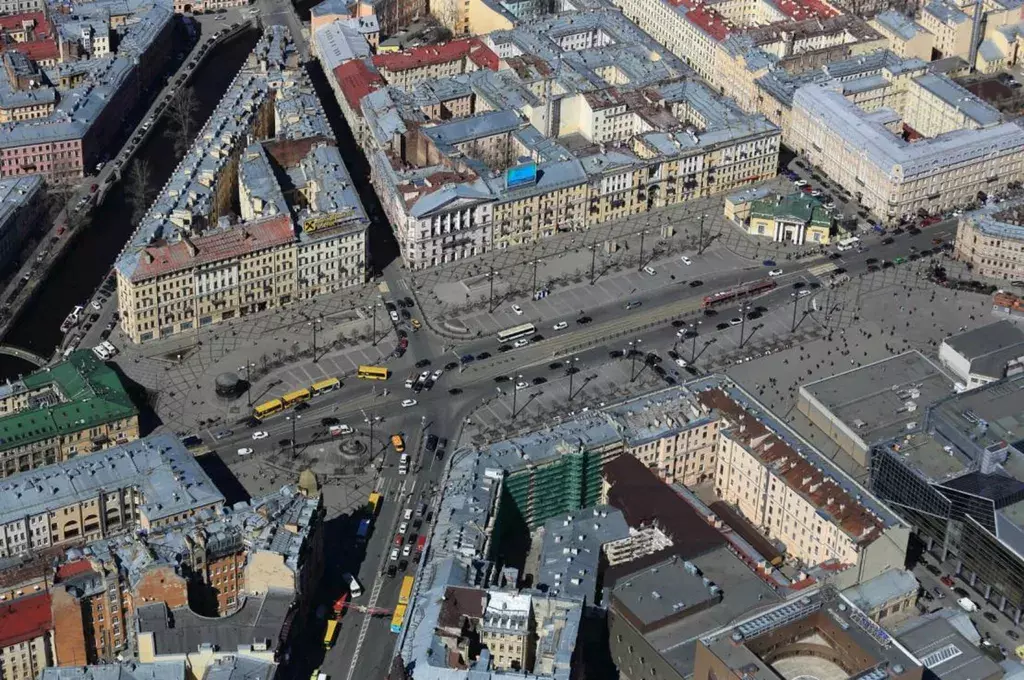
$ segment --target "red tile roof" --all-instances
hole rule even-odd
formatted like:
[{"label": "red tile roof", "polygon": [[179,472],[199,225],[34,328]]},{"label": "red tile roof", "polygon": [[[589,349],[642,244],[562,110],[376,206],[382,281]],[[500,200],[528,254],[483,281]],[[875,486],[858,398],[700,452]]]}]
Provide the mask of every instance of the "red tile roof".
[{"label": "red tile roof", "polygon": [[822,0],[776,0],[776,5],[778,9],[789,17],[795,20],[804,20],[814,18],[828,19],[839,15],[838,11],[826,2]]},{"label": "red tile roof", "polygon": [[699,394],[698,399],[705,409],[716,410],[730,425],[730,436],[744,445],[776,476],[801,495],[818,510],[826,515],[858,544],[870,544],[882,533],[884,526],[882,521],[829,477],[819,470],[721,389],[712,389]]},{"label": "red tile roof", "polygon": [[52,39],[40,39],[10,44],[6,47],[11,50],[20,52],[29,59],[37,62],[55,60],[60,56],[60,52],[59,47],[56,41]]},{"label": "red tile roof", "polygon": [[56,573],[56,581],[61,582],[80,574],[86,573],[92,571],[92,563],[87,559],[80,559],[75,561],[62,564],[58,569]]},{"label": "red tile roof", "polygon": [[725,18],[716,10],[707,6],[698,6],[686,13],[686,17],[693,23],[717,41],[721,41],[728,37],[731,31],[726,22]]},{"label": "red tile roof", "polygon": [[39,637],[52,628],[51,609],[51,599],[49,593],[43,593],[19,599],[12,602],[0,605],[0,648],[4,648]]},{"label": "red tile roof", "polygon": [[[296,238],[290,215],[280,215],[269,219],[227,229],[214,231],[187,241],[183,240],[167,244],[149,246],[143,249],[138,265],[131,278],[134,282],[228,258],[236,257],[292,242]],[[194,254],[189,248],[194,245]]]},{"label": "red tile roof", "polygon": [[50,35],[51,27],[44,13],[42,12],[28,12],[24,13],[4,16],[0,16],[0,30],[7,32],[14,32],[21,31],[25,22],[30,22],[32,29],[36,36]]},{"label": "red tile roof", "polygon": [[499,58],[493,51],[476,37],[450,41],[444,44],[416,47],[400,52],[392,52],[373,55],[373,64],[379,68],[394,71],[399,71],[452,62],[468,58],[482,68],[497,70]]},{"label": "red tile roof", "polygon": [[356,112],[360,111],[359,104],[362,98],[386,84],[384,80],[378,72],[370,70],[364,60],[350,60],[334,69],[334,76],[351,109]]}]

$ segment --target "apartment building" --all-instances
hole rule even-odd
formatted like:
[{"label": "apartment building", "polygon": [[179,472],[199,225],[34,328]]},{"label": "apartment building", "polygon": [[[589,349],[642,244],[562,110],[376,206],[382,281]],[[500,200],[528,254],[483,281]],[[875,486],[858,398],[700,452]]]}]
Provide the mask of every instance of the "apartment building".
[{"label": "apartment building", "polygon": [[50,606],[50,594],[43,592],[8,603],[0,604],[0,675],[6,680],[33,680],[37,678],[42,669],[53,664],[52,625]]},{"label": "apartment building", "polygon": [[223,504],[223,497],[189,453],[174,436],[158,435],[46,467],[13,475],[0,482],[0,558],[54,546],[85,542],[137,528],[150,530],[178,523],[205,509],[218,507]]},{"label": "apartment building", "polygon": [[527,594],[508,593],[499,591],[490,591],[487,603],[479,628],[481,643],[491,650],[492,658],[492,668],[503,671],[525,671],[531,669],[533,665],[532,655],[533,617],[531,597]]},{"label": "apartment building", "polygon": [[[116,263],[121,328],[136,343],[165,338],[362,283],[365,279],[367,217],[334,140],[334,135],[305,73],[298,66],[291,38],[282,27],[272,27],[262,38]],[[286,175],[295,191],[287,200],[279,181]],[[241,148],[241,142],[252,137],[268,140]],[[231,214],[236,196],[240,215]]]},{"label": "apartment building", "polygon": [[697,395],[697,400],[709,411],[723,419],[718,446],[714,487],[716,496],[738,508],[741,514],[766,536],[784,542],[787,555],[805,565],[832,564],[856,568],[858,582],[902,565],[910,529],[879,502],[862,495],[862,489],[835,467],[822,465],[823,457],[810,457],[807,451],[799,451],[766,421],[767,415],[753,412],[722,388],[712,388]]},{"label": "apartment building", "polygon": [[138,411],[115,372],[88,350],[78,350],[70,354],[65,361],[0,387],[0,477],[10,477],[39,467],[66,462],[76,457],[100,451],[138,439],[139,433]]},{"label": "apartment building", "polygon": [[[360,94],[360,121],[350,123],[353,129],[367,131],[371,176],[410,268],[420,269],[490,251],[530,243],[564,230],[577,230],[738,187],[775,175],[779,142],[778,130],[760,116],[748,116],[688,75],[692,71],[616,12],[605,8],[528,20],[511,30],[491,33],[485,42],[498,59],[499,70],[482,69],[450,78],[417,83],[410,91],[357,77],[365,66],[353,67],[352,77],[338,83],[349,109]],[[571,149],[562,139],[575,139]]]},{"label": "apartment building", "polygon": [[[1021,180],[1024,174],[1020,159],[1024,143],[1024,128],[1002,120],[999,113],[940,75],[918,77],[941,86],[933,88],[920,87],[917,94],[934,102],[937,114],[929,118],[919,115],[923,107],[908,107],[902,116],[888,107],[867,113],[838,93],[817,84],[804,85],[795,92],[790,120],[791,144],[798,153],[803,153],[816,166],[857,197],[862,204],[887,222],[922,209],[937,213],[973,201],[979,191],[988,192]],[[926,139],[916,132],[916,124],[942,131],[951,117],[944,113],[951,107],[972,118],[972,128],[955,129]],[[911,144],[903,136],[917,139]]]},{"label": "apartment building", "polygon": [[[123,4],[110,0],[97,0],[73,14],[53,13],[40,19],[41,13],[5,17],[3,30],[14,42],[12,46],[24,59],[5,59],[0,75],[0,177],[40,174],[49,181],[73,181],[82,178],[109,149],[110,144],[123,129],[123,112],[132,109],[138,97],[162,72],[170,53],[173,12],[170,2],[160,1],[131,7],[129,22]],[[117,52],[112,59],[108,52],[110,39],[103,40],[102,31],[81,31],[83,25],[93,19],[116,34]],[[39,77],[39,69],[58,67],[75,75],[61,78],[54,84],[45,84],[49,79]]]},{"label": "apartment building", "polygon": [[479,38],[473,37],[453,40],[439,45],[429,45],[413,47],[403,51],[376,54],[372,58],[372,64],[389,84],[407,89],[419,82],[451,77],[481,69],[497,70],[499,66],[498,56]]},{"label": "apartment building", "polygon": [[1024,201],[1013,200],[1008,202],[990,204],[961,216],[958,221],[954,252],[956,259],[971,264],[978,275],[985,278],[1013,281],[1024,280],[1024,214]]},{"label": "apartment building", "polygon": [[931,62],[935,38],[933,34],[912,18],[892,9],[888,9],[877,14],[869,21],[870,25],[882,35],[888,42],[888,49],[901,58],[913,58]]},{"label": "apartment building", "polygon": [[45,4],[44,0],[2,0],[0,3],[0,15],[10,15],[27,13],[32,12],[42,12],[45,8]]},{"label": "apartment building", "polygon": [[0,268],[9,265],[19,252],[25,240],[35,229],[44,206],[44,194],[42,177],[34,176],[20,178],[0,179]]},{"label": "apartment building", "polygon": [[752,201],[749,211],[749,222],[746,229],[749,234],[761,237],[771,238],[775,242],[788,242],[800,245],[807,243],[829,244],[834,220],[831,215],[816,198],[800,193],[785,196],[776,195]]}]

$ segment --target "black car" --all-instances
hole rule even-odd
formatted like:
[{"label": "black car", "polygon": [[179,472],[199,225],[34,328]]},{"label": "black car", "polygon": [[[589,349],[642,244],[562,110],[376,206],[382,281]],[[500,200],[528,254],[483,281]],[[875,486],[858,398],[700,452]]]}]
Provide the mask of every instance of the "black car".
[{"label": "black car", "polygon": [[701,280],[692,280],[688,285],[692,288],[694,288],[702,286],[704,282]]},{"label": "black car", "polygon": [[402,298],[408,308],[414,308],[414,302],[411,297],[406,297]]},{"label": "black car", "polygon": [[432,360],[425,358],[416,362],[415,366],[418,368],[422,368],[430,365]]},{"label": "black car", "polygon": [[387,302],[386,301],[385,306],[388,312],[397,311],[397,308],[395,304],[391,302]]},{"label": "black car", "polygon": [[655,353],[651,352],[646,355],[645,359],[646,363],[651,364],[657,364],[662,362],[664,360],[660,356]]},{"label": "black car", "polygon": [[392,564],[387,567],[387,576],[390,578],[394,578],[397,573],[397,569],[396,565]]},{"label": "black car", "polygon": [[674,328],[678,328],[682,327],[686,323],[684,320],[680,319],[676,319],[671,322],[671,324]]},{"label": "black car", "polygon": [[868,265],[867,270],[867,271],[872,272],[876,272],[880,270],[880,266],[873,264],[872,265]]},{"label": "black car", "polygon": [[906,231],[902,228],[904,227],[899,227],[899,226],[894,229],[892,233],[895,235],[899,235],[904,233]]},{"label": "black car", "polygon": [[499,346],[498,349],[499,352],[506,352],[511,350],[512,346],[511,345],[506,343]]},{"label": "black car", "polygon": [[925,257],[930,256],[933,252],[929,249],[924,249],[919,252],[919,256]]},{"label": "black car", "polygon": [[762,314],[757,311],[753,311],[747,314],[747,319],[750,320],[755,320],[761,318]]},{"label": "black car", "polygon": [[546,378],[542,376],[538,376],[532,379],[532,384],[535,385],[539,385],[543,384],[547,382]]},{"label": "black car", "polygon": [[510,380],[509,376],[505,375],[499,375],[494,378],[494,382],[498,383],[502,383],[507,382]]},{"label": "black car", "polygon": [[557,370],[563,367],[563,363],[555,361],[550,364],[549,365],[549,370]]},{"label": "black car", "polygon": [[537,334],[531,338],[531,342],[535,343],[540,342],[544,339],[543,335],[539,334]]},{"label": "black car", "polygon": [[729,328],[730,324],[727,322],[723,322],[719,324],[715,327],[719,330],[724,330]]},{"label": "black car", "polygon": [[459,367],[457,362],[448,362],[450,363],[445,364],[444,368],[446,371],[450,371],[455,369]]},{"label": "black car", "polygon": [[683,337],[686,339],[691,339],[695,337],[697,337],[698,333],[697,331],[690,329],[684,333]]},{"label": "black car", "polygon": [[584,325],[589,323],[593,321],[592,317],[586,316],[582,316],[578,318],[577,317],[576,322],[579,324]]},{"label": "black car", "polygon": [[984,618],[993,623],[998,622],[998,617],[993,613],[989,611],[985,611],[983,614]]},{"label": "black car", "polygon": [[654,365],[653,368],[654,372],[663,377],[666,375],[666,371],[663,367],[659,365]]},{"label": "black car", "polygon": [[935,576],[941,576],[942,574],[940,569],[934,565],[926,564],[925,567],[928,572]]},{"label": "black car", "polygon": [[278,447],[285,448],[292,446],[292,440],[289,438],[285,438],[278,441]]},{"label": "black car", "polygon": [[581,369],[577,366],[571,366],[566,369],[566,374],[569,375],[575,374],[580,372]]},{"label": "black car", "polygon": [[884,269],[890,268],[894,266],[892,261],[886,260],[881,263],[881,268]]},{"label": "black car", "polygon": [[454,387],[456,388],[452,388],[447,392],[451,395],[458,395],[460,394],[464,391],[460,388]]},{"label": "black car", "polygon": [[476,357],[477,360],[484,360],[490,358],[492,355],[488,352],[485,351],[478,354]]},{"label": "black car", "polygon": [[678,359],[679,355],[676,351],[672,350],[668,350],[667,353],[670,358],[674,360]]},{"label": "black car", "polygon": [[406,307],[406,303],[401,299],[397,299],[396,302],[397,306],[404,309]]},{"label": "black car", "polygon": [[835,260],[840,258],[841,257],[840,253],[836,252],[830,252],[828,256],[829,261],[830,260]]},{"label": "black car", "polygon": [[1018,631],[1009,628],[1006,632],[1007,637],[1016,641],[1020,639],[1020,635],[1016,632]]},{"label": "black car", "polygon": [[408,310],[403,308],[400,313],[401,317],[405,320],[409,320],[411,319],[411,315],[409,311]]},{"label": "black car", "polygon": [[792,288],[798,290],[804,287],[805,283],[801,281],[797,281],[792,284]]},{"label": "black car", "polygon": [[877,258],[869,258],[865,261],[868,265],[877,263]]},{"label": "black car", "polygon": [[710,308],[706,308],[703,313],[705,317],[712,317],[717,316],[718,313],[717,310]]},{"label": "black car", "polygon": [[332,417],[325,417],[320,420],[322,427],[330,427],[339,424],[339,419]]},{"label": "black car", "polygon": [[920,229],[916,227],[911,227],[907,230],[909,234],[913,235],[917,235],[921,233]]},{"label": "black car", "polygon": [[910,253],[907,258],[909,260],[914,261],[920,259],[920,254],[916,253]]},{"label": "black car", "polygon": [[621,350],[613,350],[609,352],[609,357],[612,358],[620,358],[624,356],[624,352]]},{"label": "black car", "polygon": [[969,593],[963,588],[958,586],[953,588],[953,591],[960,597],[969,597]]},{"label": "black car", "polygon": [[438,437],[432,434],[427,437],[425,446],[427,451],[432,452],[436,450],[438,442]]},{"label": "black car", "polygon": [[625,304],[625,309],[628,311],[639,307],[642,305],[642,301],[630,301]]},{"label": "black car", "polygon": [[299,402],[294,408],[295,411],[300,412],[310,408],[310,404],[307,402]]},{"label": "black car", "polygon": [[397,336],[401,339],[407,339],[408,335],[407,331],[403,329],[398,329],[397,332]]},{"label": "black car", "polygon": [[894,239],[891,237],[886,237],[880,242],[884,245],[888,245],[893,243]]},{"label": "black car", "polygon": [[403,572],[407,569],[408,565],[408,560],[403,559],[399,561],[398,565],[398,569]]}]

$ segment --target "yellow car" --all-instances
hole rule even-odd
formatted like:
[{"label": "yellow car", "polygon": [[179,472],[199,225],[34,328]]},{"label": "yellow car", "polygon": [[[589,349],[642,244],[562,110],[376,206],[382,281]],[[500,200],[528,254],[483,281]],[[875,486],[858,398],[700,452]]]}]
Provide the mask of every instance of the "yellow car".
[{"label": "yellow car", "polygon": [[421,322],[417,319],[413,318],[410,323],[414,329],[415,330],[419,330],[421,327]]}]

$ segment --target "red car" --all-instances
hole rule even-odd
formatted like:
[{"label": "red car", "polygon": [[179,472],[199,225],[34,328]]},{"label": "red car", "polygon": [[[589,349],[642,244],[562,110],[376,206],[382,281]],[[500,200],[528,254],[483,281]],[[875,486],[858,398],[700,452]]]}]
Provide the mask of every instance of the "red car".
[{"label": "red car", "polygon": [[953,588],[955,583],[953,579],[949,576],[944,576],[941,578],[941,582],[948,587]]},{"label": "red car", "polygon": [[98,189],[98,184],[92,184],[90,188],[90,193],[95,193]]},{"label": "red car", "polygon": [[404,539],[403,535],[401,534],[396,534],[394,541],[394,545],[397,547],[401,547],[403,545]]}]

